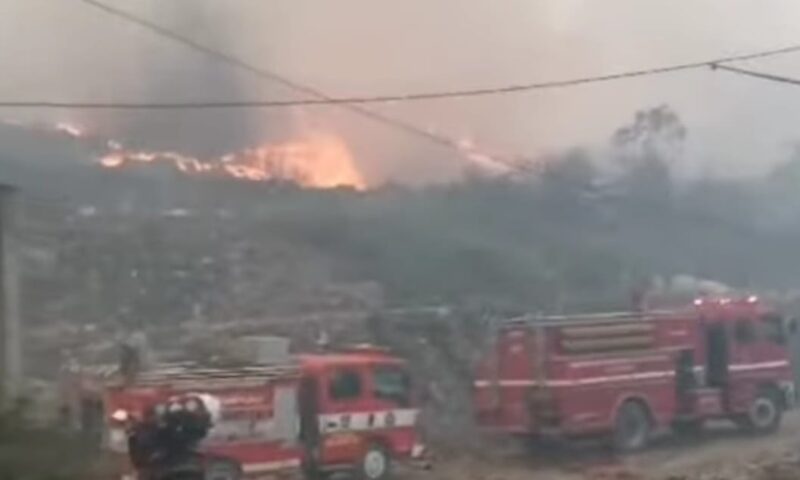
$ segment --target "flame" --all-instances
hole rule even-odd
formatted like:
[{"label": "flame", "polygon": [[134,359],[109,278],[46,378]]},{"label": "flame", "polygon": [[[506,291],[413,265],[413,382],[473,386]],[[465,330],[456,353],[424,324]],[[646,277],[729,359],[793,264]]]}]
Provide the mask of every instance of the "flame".
[{"label": "flame", "polygon": [[215,175],[250,181],[287,180],[310,188],[325,188],[350,187],[359,190],[367,189],[367,181],[357,167],[352,153],[343,139],[330,133],[310,131],[298,139],[283,143],[267,144],[230,153],[214,159],[200,159],[172,151],[155,151],[135,150],[127,148],[119,140],[102,138],[95,133],[73,123],[63,121],[52,124],[30,123],[8,118],[0,118],[0,124],[62,134],[91,145],[93,149],[102,151],[95,161],[103,168],[118,169],[133,164],[147,164],[164,163],[172,166],[179,172],[195,175],[200,174]]},{"label": "flame", "polygon": [[120,143],[113,141],[108,142],[109,151],[98,159],[98,163],[105,168],[120,168],[133,163],[165,163],[173,165],[178,171],[189,174],[214,174],[252,181],[289,180],[304,186],[316,188],[331,188],[347,186],[360,190],[367,188],[367,182],[356,166],[350,149],[340,138],[330,134],[316,132],[301,139],[281,144],[264,145],[224,155],[218,159],[204,160],[174,152],[137,151],[124,149]]},{"label": "flame", "polygon": [[52,124],[33,122],[28,122],[12,118],[1,118],[0,124],[16,127],[20,127],[32,130],[36,130],[48,132],[53,132],[66,135],[75,139],[83,139],[89,137],[86,130],[82,127],[73,123],[62,121]]},{"label": "flame", "polygon": [[521,172],[528,172],[541,167],[541,165],[535,165],[523,158],[501,153],[491,153],[483,147],[478,144],[470,137],[466,136],[456,140],[455,145],[461,153],[463,157],[481,170],[496,175],[508,175]]},{"label": "flame", "polygon": [[55,126],[55,130],[66,134],[74,138],[83,138],[86,134],[84,130],[80,127],[76,125],[66,122],[58,122]]}]

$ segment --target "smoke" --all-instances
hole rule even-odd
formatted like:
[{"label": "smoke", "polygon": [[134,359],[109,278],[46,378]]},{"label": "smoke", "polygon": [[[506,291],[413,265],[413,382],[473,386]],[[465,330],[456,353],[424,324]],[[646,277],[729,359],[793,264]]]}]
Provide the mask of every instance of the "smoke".
[{"label": "smoke", "polygon": [[[510,2],[463,0],[376,2],[369,0],[254,2],[243,0],[175,0],[171,2],[108,0],[111,4],[151,18],[197,40],[335,95],[374,94],[475,87],[565,78],[690,61],[797,43],[796,24],[800,8],[793,0],[776,0],[767,6],[755,0],[696,0],[690,10],[671,2],[642,2],[638,0]],[[568,147],[603,143],[637,109],[666,102],[676,110],[691,131],[688,157],[693,163],[740,174],[758,172],[776,158],[785,144],[797,138],[793,125],[800,121],[800,100],[783,87],[706,70],[572,88],[498,97],[373,106],[376,110],[457,138],[467,137],[490,150],[532,157]],[[264,98],[298,98],[303,95],[236,70],[76,2],[0,1],[0,42],[2,46],[0,93],[1,98],[32,99],[177,101]],[[1,112],[26,119],[76,121],[144,148],[170,148],[197,155],[213,155],[263,141],[285,140],[309,123],[344,136],[371,179],[442,180],[460,174],[465,161],[446,149],[335,108],[318,107],[301,110],[171,112]],[[800,59],[789,56],[748,65],[789,75],[800,75]]]},{"label": "smoke", "polygon": [[[109,113],[91,116],[91,121],[116,138],[124,138],[128,143],[145,146],[157,150],[175,150],[203,157],[219,156],[247,145],[253,145],[286,133],[285,122],[273,121],[271,117],[258,118],[252,110],[222,110],[199,114],[184,111]],[[238,71],[228,68],[221,68],[219,62],[202,54],[168,48],[144,49],[139,56],[141,67],[139,97],[152,101],[198,101],[219,99],[247,100],[248,87]],[[229,51],[235,48],[231,41],[235,36],[229,23],[217,21],[225,18],[219,8],[212,8],[211,3],[159,2],[153,7],[151,16],[192,37],[201,36],[221,50]]]}]

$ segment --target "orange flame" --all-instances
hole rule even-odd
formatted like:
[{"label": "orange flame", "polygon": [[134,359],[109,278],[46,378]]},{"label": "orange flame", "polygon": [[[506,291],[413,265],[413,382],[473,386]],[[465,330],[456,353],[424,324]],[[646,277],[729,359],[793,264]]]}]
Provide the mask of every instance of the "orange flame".
[{"label": "orange flame", "polygon": [[331,188],[347,186],[360,190],[367,188],[367,182],[356,166],[352,154],[346,144],[339,138],[330,134],[314,133],[301,140],[280,144],[260,146],[225,155],[217,159],[207,161],[173,152],[154,152],[125,150],[118,142],[108,141],[110,151],[98,159],[99,164],[106,168],[119,168],[132,163],[145,163],[164,162],[173,165],[177,170],[189,174],[216,174],[251,181],[290,180],[304,186],[318,188]]},{"label": "orange flame", "polygon": [[86,135],[84,130],[80,127],[76,125],[66,122],[60,122],[55,125],[55,130],[66,134],[74,138],[81,138]]}]

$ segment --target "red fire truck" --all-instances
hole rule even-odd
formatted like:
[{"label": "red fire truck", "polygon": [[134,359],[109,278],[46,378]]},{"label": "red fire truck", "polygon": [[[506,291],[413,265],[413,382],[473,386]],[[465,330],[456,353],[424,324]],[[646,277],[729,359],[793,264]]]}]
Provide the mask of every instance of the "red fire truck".
[{"label": "red fire truck", "polygon": [[480,362],[475,381],[475,402],[479,424],[487,430],[510,434],[568,437],[604,435],[622,452],[644,448],[653,432],[669,427],[680,432],[697,430],[707,419],[723,418],[753,432],[769,432],[778,428],[784,411],[795,400],[788,337],[795,325],[752,296],[741,299],[698,299],[689,307],[671,311],[545,317],[527,316],[506,321],[497,327],[489,354]]},{"label": "red fire truck", "polygon": [[[99,437],[122,470],[120,477],[131,478],[126,452],[125,420],[142,415],[148,406],[162,404],[181,395],[199,395],[212,398],[219,407],[218,417],[199,450],[218,460],[229,459],[229,467],[240,465],[244,476],[258,476],[302,468],[307,476],[319,478],[338,471],[349,471],[364,479],[379,480],[390,476],[392,461],[418,459],[423,452],[416,430],[418,410],[413,401],[410,381],[403,361],[379,349],[367,346],[334,352],[299,356],[284,364],[212,368],[189,364],[164,365],[140,373],[133,382],[126,382],[109,368],[95,369],[92,375],[81,374],[77,401],[84,423],[99,425]],[[216,478],[236,478],[236,472],[231,471],[228,477],[219,472]]]}]

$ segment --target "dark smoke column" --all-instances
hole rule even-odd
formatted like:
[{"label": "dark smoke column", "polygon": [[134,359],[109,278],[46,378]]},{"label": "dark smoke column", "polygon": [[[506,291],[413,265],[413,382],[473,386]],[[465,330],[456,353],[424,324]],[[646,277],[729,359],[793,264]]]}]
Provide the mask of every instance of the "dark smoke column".
[{"label": "dark smoke column", "polygon": [[[246,146],[265,141],[261,128],[266,122],[261,117],[267,113],[242,109],[142,112],[109,112],[93,116],[91,123],[102,129],[106,126],[110,127],[109,135],[135,147],[153,150],[172,150],[203,158],[217,157]],[[141,100],[152,102],[180,102],[234,100],[245,100],[261,96],[262,92],[253,91],[262,81],[252,79],[241,72],[202,53],[144,30],[133,31],[141,40],[138,57],[130,59],[140,65]],[[190,1],[186,2],[153,2],[154,6],[149,12],[143,14],[174,31],[215,49],[236,53],[237,26],[232,21],[225,2]]]}]

